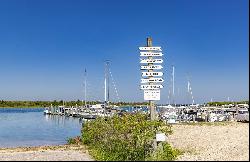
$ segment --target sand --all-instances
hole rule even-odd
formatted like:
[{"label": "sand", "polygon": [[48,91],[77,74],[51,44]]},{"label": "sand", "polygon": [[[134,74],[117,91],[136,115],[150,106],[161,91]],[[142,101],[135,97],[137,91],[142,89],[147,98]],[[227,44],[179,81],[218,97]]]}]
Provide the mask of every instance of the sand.
[{"label": "sand", "polygon": [[64,145],[60,146],[52,146],[32,147],[8,148],[6,149],[0,148],[0,161],[93,161],[93,160],[86,150],[84,146],[72,145]]},{"label": "sand", "polygon": [[173,134],[168,136],[168,142],[173,146],[186,152],[177,159],[180,161],[237,161],[249,161],[249,123],[234,122],[230,122],[230,124],[220,125],[193,125],[173,125]]}]

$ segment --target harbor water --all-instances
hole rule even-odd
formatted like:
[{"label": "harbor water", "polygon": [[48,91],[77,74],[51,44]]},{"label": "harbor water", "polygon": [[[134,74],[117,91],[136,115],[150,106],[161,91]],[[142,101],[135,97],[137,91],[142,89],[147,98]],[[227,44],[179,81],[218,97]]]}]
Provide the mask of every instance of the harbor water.
[{"label": "harbor water", "polygon": [[66,144],[68,138],[78,136],[81,134],[81,128],[82,122],[77,118],[61,116],[55,115],[56,116],[48,115],[43,114],[44,108],[0,108],[0,148],[12,147],[29,146],[55,145]]}]

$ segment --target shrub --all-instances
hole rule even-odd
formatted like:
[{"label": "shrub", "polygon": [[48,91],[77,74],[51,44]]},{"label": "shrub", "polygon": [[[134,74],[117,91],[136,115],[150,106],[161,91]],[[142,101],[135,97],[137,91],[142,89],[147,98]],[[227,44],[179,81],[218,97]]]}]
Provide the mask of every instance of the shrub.
[{"label": "shrub", "polygon": [[151,154],[146,160],[147,161],[171,161],[177,158],[178,155],[182,154],[182,152],[178,150],[173,148],[167,143],[161,143],[158,147],[155,153]]},{"label": "shrub", "polygon": [[82,140],[80,136],[77,136],[73,138],[68,138],[67,143],[70,144],[79,144],[83,141]]},{"label": "shrub", "polygon": [[160,131],[170,135],[171,131],[171,126],[166,124],[162,121],[152,121],[148,120],[148,116],[144,114],[137,113],[135,114],[126,114],[120,117],[118,116],[114,116],[111,118],[103,118],[99,117],[95,120],[86,122],[83,126],[82,135],[83,143],[89,146],[90,152],[96,160],[112,161],[119,160],[117,161],[138,160],[143,161],[152,159],[157,160],[157,159],[174,160],[176,157],[178,152],[171,148],[166,142],[162,144],[162,149],[158,149],[155,153],[153,147],[153,139],[155,138],[156,132]]}]

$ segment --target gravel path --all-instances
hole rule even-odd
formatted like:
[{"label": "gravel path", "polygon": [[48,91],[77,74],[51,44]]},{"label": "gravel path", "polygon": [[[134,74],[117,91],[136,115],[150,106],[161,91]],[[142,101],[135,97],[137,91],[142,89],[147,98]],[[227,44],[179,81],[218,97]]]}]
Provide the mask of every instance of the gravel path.
[{"label": "gravel path", "polygon": [[173,134],[168,136],[168,141],[175,147],[182,150],[186,152],[177,159],[180,161],[209,161],[213,160],[220,161],[249,161],[249,123],[232,122],[232,123],[224,125],[173,125]]},{"label": "gravel path", "polygon": [[0,161],[93,161],[93,160],[88,154],[84,146],[74,146],[65,145],[61,146],[51,146],[33,147],[15,148],[1,149],[0,147]]}]

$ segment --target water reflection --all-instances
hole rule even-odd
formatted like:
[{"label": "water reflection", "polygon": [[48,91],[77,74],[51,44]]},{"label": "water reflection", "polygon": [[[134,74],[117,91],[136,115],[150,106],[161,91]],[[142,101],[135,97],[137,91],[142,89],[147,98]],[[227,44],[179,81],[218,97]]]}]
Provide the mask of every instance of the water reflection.
[{"label": "water reflection", "polygon": [[53,115],[44,115],[43,112],[44,109],[34,108],[36,109],[18,108],[3,108],[5,109],[0,108],[0,147],[28,146],[47,145],[51,145],[64,144],[67,142],[67,138],[76,136],[80,135],[82,121],[77,118],[63,116]]}]

